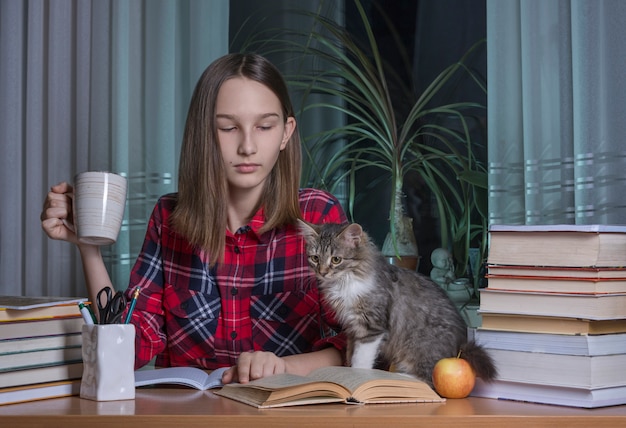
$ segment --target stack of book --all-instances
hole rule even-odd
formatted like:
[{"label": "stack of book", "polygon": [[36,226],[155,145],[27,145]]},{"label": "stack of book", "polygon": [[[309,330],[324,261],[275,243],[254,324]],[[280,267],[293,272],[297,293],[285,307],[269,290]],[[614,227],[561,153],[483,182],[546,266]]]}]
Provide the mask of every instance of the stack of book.
[{"label": "stack of book", "polygon": [[491,383],[478,382],[472,394],[476,396],[590,408],[626,404],[626,285],[626,226],[603,226],[599,225],[515,226],[493,225],[490,230],[490,247],[488,259],[488,287],[480,292],[481,327],[475,331],[475,339],[486,348],[495,361],[499,372],[498,380]]},{"label": "stack of book", "polygon": [[82,338],[81,333],[84,322],[77,303],[86,300],[81,298],[32,297],[0,296],[0,405],[62,396],[75,395],[79,393],[82,370]]}]

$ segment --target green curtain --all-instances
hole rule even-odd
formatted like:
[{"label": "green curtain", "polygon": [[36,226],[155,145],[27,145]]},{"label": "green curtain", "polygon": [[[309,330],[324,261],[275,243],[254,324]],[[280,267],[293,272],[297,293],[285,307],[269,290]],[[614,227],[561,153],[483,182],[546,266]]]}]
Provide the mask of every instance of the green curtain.
[{"label": "green curtain", "polygon": [[622,143],[626,130],[626,80],[623,75],[626,68],[626,2],[619,0],[487,0],[489,205],[490,223],[509,224],[626,224],[626,208],[622,196],[626,178],[626,146]]},{"label": "green curtain", "polygon": [[118,289],[126,289],[130,270],[143,241],[147,219],[158,196],[175,190],[179,149],[188,102],[197,79],[210,62],[228,51],[229,0],[79,0],[1,0],[0,8],[0,137],[2,148],[0,167],[3,208],[0,212],[0,294],[41,295],[86,295],[78,251],[70,244],[49,240],[41,230],[39,217],[43,201],[50,186],[60,181],[71,181],[75,173],[87,170],[110,170],[128,176],[129,194],[124,224],[117,243],[102,250],[113,282]]}]

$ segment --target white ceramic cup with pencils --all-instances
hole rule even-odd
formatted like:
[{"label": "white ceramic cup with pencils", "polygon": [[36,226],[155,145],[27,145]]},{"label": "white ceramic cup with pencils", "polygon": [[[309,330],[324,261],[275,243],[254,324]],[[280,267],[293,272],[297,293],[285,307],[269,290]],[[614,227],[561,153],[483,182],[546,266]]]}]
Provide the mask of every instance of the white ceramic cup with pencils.
[{"label": "white ceramic cup with pencils", "polygon": [[135,398],[134,372],[135,346],[135,328],[133,324],[109,324],[89,325],[85,324],[82,328],[82,344],[83,372],[80,390],[80,397],[96,401],[128,400]]},{"label": "white ceramic cup with pencils", "polygon": [[98,171],[88,171],[76,175],[74,181],[74,193],[69,195],[73,198],[73,227],[66,225],[75,231],[80,242],[96,245],[110,245],[116,241],[121,227],[125,209],[127,189],[127,182],[126,178],[114,173]]}]

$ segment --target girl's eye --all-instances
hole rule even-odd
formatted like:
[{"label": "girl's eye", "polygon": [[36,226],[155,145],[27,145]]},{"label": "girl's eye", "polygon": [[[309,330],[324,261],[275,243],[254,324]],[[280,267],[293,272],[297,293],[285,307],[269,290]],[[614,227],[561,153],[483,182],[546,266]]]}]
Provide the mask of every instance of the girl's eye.
[{"label": "girl's eye", "polygon": [[232,126],[230,127],[219,127],[220,131],[224,132],[228,132],[232,131],[236,129],[236,127]]},{"label": "girl's eye", "polygon": [[333,256],[331,259],[332,264],[337,265],[341,263],[342,259],[341,257],[337,256]]},{"label": "girl's eye", "polygon": [[260,129],[262,131],[267,131],[272,129],[272,126],[259,126],[258,129]]}]

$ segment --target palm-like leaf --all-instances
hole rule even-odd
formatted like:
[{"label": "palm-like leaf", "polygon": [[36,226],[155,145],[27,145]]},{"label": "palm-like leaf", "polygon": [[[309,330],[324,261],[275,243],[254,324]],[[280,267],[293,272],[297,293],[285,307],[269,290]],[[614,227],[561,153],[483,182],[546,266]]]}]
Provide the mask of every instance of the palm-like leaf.
[{"label": "palm-like leaf", "polygon": [[[462,73],[468,76],[484,90],[482,82],[465,64],[465,60],[483,41],[474,46],[462,59],[443,70],[417,98],[409,87],[402,89],[411,108],[401,118],[387,84],[392,80],[399,88],[406,85],[383,60],[366,13],[360,2],[355,1],[368,42],[362,46],[343,26],[317,13],[298,11],[291,12],[310,19],[313,28],[294,29],[282,28],[257,32],[244,49],[257,51],[267,55],[278,54],[299,71],[285,74],[288,84],[302,95],[302,114],[312,110],[333,111],[345,117],[345,122],[305,138],[305,184],[334,190],[334,183],[349,183],[348,210],[352,216],[356,194],[355,173],[365,168],[378,168],[391,182],[390,230],[393,237],[400,216],[404,215],[402,192],[404,177],[408,172],[417,171],[434,195],[440,220],[442,247],[456,247],[457,261],[465,269],[470,242],[479,235],[481,244],[485,244],[486,230],[485,209],[479,205],[486,200],[486,171],[473,154],[475,143],[471,139],[466,112],[483,106],[476,103],[460,102],[433,106],[436,96]],[[441,124],[441,117],[454,118],[458,126],[454,129]],[[319,95],[329,97],[334,101],[319,101]],[[322,164],[318,161],[323,153],[326,157]],[[297,64],[314,64],[300,68]]]}]

